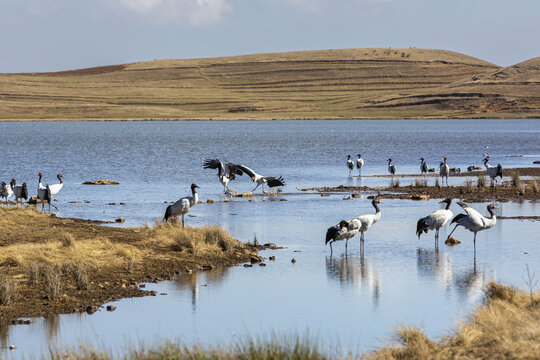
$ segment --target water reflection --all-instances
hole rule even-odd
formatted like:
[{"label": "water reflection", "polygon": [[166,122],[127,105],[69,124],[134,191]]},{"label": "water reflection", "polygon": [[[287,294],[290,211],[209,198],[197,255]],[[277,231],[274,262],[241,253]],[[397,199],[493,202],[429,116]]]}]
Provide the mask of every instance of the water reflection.
[{"label": "water reflection", "polygon": [[9,346],[9,334],[11,327],[12,329],[11,325],[4,324],[0,324],[0,336],[1,346],[0,348],[5,349]]},{"label": "water reflection", "polygon": [[338,258],[330,256],[326,256],[326,271],[329,278],[337,281],[342,289],[357,288],[362,289],[366,289],[371,292],[371,297],[374,305],[377,306],[380,300],[380,277],[379,273],[365,258],[362,254],[358,256],[343,254]]},{"label": "water reflection", "polygon": [[438,249],[429,249],[417,248],[417,268],[418,274],[422,277],[432,279],[443,283],[448,291],[451,290],[452,282],[452,268],[449,254],[445,253],[441,254]]},{"label": "water reflection", "polygon": [[471,303],[475,303],[483,297],[484,291],[488,283],[494,279],[493,274],[489,273],[485,268],[477,269],[476,262],[475,262],[472,268],[467,269],[460,273],[456,274],[454,281],[456,293],[465,300],[467,300]]},{"label": "water reflection", "polygon": [[177,288],[178,290],[191,293],[191,298],[192,312],[197,313],[197,308],[199,296],[199,290],[200,286],[205,286],[209,285],[216,286],[222,283],[228,276],[228,268],[219,268],[210,271],[202,272],[195,272],[191,274],[182,274],[178,275],[174,278],[173,283]]},{"label": "water reflection", "polygon": [[44,318],[44,326],[46,330],[47,338],[49,341],[53,341],[57,339],[60,334],[60,320],[59,315],[51,315],[49,316]]}]

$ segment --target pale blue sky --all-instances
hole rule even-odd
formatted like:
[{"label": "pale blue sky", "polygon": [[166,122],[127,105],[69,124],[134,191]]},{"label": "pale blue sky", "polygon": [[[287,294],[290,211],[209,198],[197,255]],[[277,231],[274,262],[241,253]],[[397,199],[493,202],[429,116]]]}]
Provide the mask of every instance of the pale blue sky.
[{"label": "pale blue sky", "polygon": [[444,49],[464,53],[505,67],[540,55],[540,0],[269,0],[0,0],[0,72],[20,72],[53,71],[167,58],[196,58],[285,51],[367,47],[408,47]]}]

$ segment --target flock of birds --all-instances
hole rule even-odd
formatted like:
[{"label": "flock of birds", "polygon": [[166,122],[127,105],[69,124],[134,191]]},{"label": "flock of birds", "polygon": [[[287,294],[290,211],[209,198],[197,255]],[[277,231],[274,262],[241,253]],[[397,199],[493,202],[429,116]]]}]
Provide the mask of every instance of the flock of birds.
[{"label": "flock of birds", "polygon": [[[439,234],[439,230],[449,222],[452,218],[451,224],[457,224],[448,236],[448,239],[459,225],[474,233],[473,244],[474,242],[474,251],[476,254],[476,236],[477,232],[492,228],[496,223],[496,217],[493,210],[499,208],[492,204],[487,206],[490,217],[483,216],[476,210],[462,202],[457,202],[464,210],[466,214],[459,214],[452,219],[453,215],[450,209],[452,199],[446,199],[440,202],[446,204],[445,209],[436,210],[427,216],[418,220],[416,232],[419,238],[422,233],[426,233],[430,230],[435,230],[435,246],[438,247]],[[345,240],[345,248],[347,252],[348,240],[360,233],[360,245],[362,253],[364,248],[364,236],[366,231],[374,224],[380,220],[381,212],[378,206],[381,202],[378,198],[373,198],[372,203],[376,211],[376,214],[369,214],[361,215],[350,220],[342,220],[337,224],[327,229],[325,244],[330,245],[331,253],[333,252],[332,245],[335,241]],[[487,172],[491,179],[497,183],[497,177],[502,178],[502,166],[499,164],[495,166],[488,164],[489,156],[486,152],[483,162]],[[450,169],[447,163],[447,158],[443,156],[439,166],[439,174],[447,186]],[[420,157],[420,170],[423,177],[430,170],[424,158]],[[361,170],[364,164],[361,154],[357,154],[356,166],[361,177]],[[347,165],[350,177],[355,165],[350,155],[347,155]],[[393,177],[396,173],[396,168],[390,157],[388,160],[388,171]]]},{"label": "flock of birds", "polygon": [[[20,199],[22,207],[23,200],[28,200],[28,188],[26,182],[22,184],[18,184],[17,179],[13,178],[10,183],[0,182],[0,199],[4,198],[7,205],[10,196],[15,196],[16,207],[18,205]],[[48,203],[50,213],[51,202],[52,198],[62,189],[64,175],[60,173],[57,176],[59,183],[50,185],[42,185],[42,174],[40,171],[37,190],[37,198],[42,202],[42,211],[44,211],[45,203]]]},{"label": "flock of birds", "polygon": [[[496,217],[493,210],[497,208],[493,203],[487,206],[490,217],[484,216],[463,202],[457,202],[464,210],[466,214],[459,214],[452,219],[453,213],[450,209],[452,199],[446,199],[440,202],[446,204],[446,208],[435,211],[418,220],[416,233],[418,237],[429,230],[435,230],[435,246],[438,247],[439,232],[452,218],[451,224],[457,224],[448,236],[448,239],[459,225],[474,233],[474,250],[476,253],[476,236],[477,232],[491,228],[496,224]],[[380,199],[376,196],[371,203],[375,210],[375,214],[364,214],[349,220],[342,220],[327,230],[325,244],[330,245],[331,253],[333,252],[332,244],[337,241],[345,240],[345,248],[347,252],[348,241],[360,232],[360,240],[361,252],[364,248],[364,237],[367,230],[381,219]],[[283,177],[263,176],[244,165],[227,162],[219,159],[202,159],[202,165],[204,169],[218,169],[217,175],[226,193],[230,191],[228,187],[229,182],[235,180],[237,176],[248,175],[252,181],[257,184],[252,192],[261,186],[264,193],[264,184],[271,188],[285,185]],[[166,208],[163,220],[168,221],[181,216],[182,226],[185,226],[185,216],[198,202],[197,184],[192,183],[191,188],[191,196],[185,196]],[[23,200],[28,200],[28,189],[26,183],[19,184],[14,177],[8,185],[4,182],[0,182],[0,199],[4,198],[6,203],[11,196],[15,196],[16,207]],[[49,204],[49,214],[52,199],[62,188],[64,175],[60,173],[57,177],[60,183],[49,185],[42,185],[42,174],[40,171],[36,197],[42,202],[42,211],[44,211],[45,202]],[[502,179],[502,168],[500,164],[493,166],[488,164],[489,154],[484,154],[484,164],[491,179],[496,181],[497,176]],[[443,156],[439,171],[441,177],[446,180],[447,186],[450,169],[447,163],[447,158]],[[357,154],[356,164],[359,176],[364,163],[361,154]],[[429,168],[424,158],[420,158],[420,166],[421,174],[425,175]],[[349,154],[346,161],[350,176],[355,165]],[[389,158],[388,163],[388,171],[393,177],[396,173],[396,167]]]}]

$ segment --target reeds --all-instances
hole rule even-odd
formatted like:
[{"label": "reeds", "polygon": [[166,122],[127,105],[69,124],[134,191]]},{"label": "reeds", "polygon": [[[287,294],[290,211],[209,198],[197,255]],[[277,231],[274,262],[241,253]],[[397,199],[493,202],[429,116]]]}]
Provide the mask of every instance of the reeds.
[{"label": "reeds", "polygon": [[88,273],[86,265],[81,261],[69,261],[63,264],[64,273],[72,278],[76,284],[77,290],[87,290],[89,285]]},{"label": "reeds", "polygon": [[15,283],[8,277],[4,275],[0,275],[0,305],[8,305],[10,304],[15,293]]},{"label": "reeds", "polygon": [[438,177],[436,177],[435,180],[435,184],[434,186],[438,189],[440,189],[441,188],[440,181]]},{"label": "reeds", "polygon": [[60,267],[46,263],[41,266],[41,279],[44,286],[45,292],[47,299],[52,300],[56,300],[60,296],[61,290],[61,277],[62,273]]},{"label": "reeds", "polygon": [[482,188],[486,187],[486,185],[487,185],[485,176],[481,175],[478,175],[477,182],[477,187]]},{"label": "reeds", "polygon": [[538,194],[538,190],[539,190],[537,181],[536,180],[532,180],[529,185],[533,193],[536,195]]},{"label": "reeds", "polygon": [[414,185],[416,188],[420,188],[427,187],[427,181],[426,179],[422,179],[416,176]]},{"label": "reeds", "polygon": [[466,193],[470,193],[474,192],[474,188],[473,181],[471,179],[467,179],[465,182],[465,191]]},{"label": "reeds", "polygon": [[512,173],[511,182],[512,186],[516,188],[522,184],[522,183],[519,172],[516,171]]}]

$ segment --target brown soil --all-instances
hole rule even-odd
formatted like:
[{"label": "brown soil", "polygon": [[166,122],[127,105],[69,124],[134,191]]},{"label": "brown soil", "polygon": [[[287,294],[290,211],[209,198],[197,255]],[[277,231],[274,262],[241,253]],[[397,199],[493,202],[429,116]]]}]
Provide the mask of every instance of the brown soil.
[{"label": "brown soil", "polygon": [[[509,201],[538,200],[540,194],[534,191],[531,185],[530,181],[522,181],[524,188],[520,190],[508,184],[495,186],[477,187],[475,181],[472,189],[465,186],[443,186],[437,187],[433,186],[419,187],[413,185],[382,188],[375,188],[364,186],[348,186],[342,185],[335,187],[325,187],[301,189],[304,191],[316,191],[323,194],[327,193],[370,192],[380,192],[380,198],[396,199],[427,200],[430,198],[445,198],[462,199],[468,202],[482,202],[495,201],[502,202]],[[508,174],[518,171],[521,176],[540,176],[540,168],[518,168],[503,170]],[[479,171],[466,174],[462,173],[457,176],[476,176],[486,172]],[[406,177],[419,176],[417,173]]]},{"label": "brown soil", "polygon": [[[274,248],[273,243],[266,246],[251,246],[235,241],[227,250],[202,252],[171,248],[147,240],[156,232],[149,227],[137,228],[115,228],[98,225],[102,222],[44,215],[33,209],[15,210],[2,207],[0,211],[3,221],[0,225],[0,250],[4,253],[0,257],[0,275],[12,279],[16,284],[16,293],[8,305],[0,305],[0,324],[15,323],[22,317],[34,317],[73,312],[94,312],[104,303],[127,297],[138,297],[157,294],[141,287],[141,282],[155,282],[171,278],[177,274],[208,270],[218,267],[231,266],[250,261],[259,262],[264,260],[256,255],[257,249]],[[57,247],[52,249],[63,249],[58,240],[66,233],[71,234],[72,242],[82,245],[67,245],[83,251],[83,244],[94,239],[104,239],[110,246],[111,251],[122,252],[124,248],[131,248],[144,254],[138,260],[131,263],[122,261],[88,266],[88,281],[89,285],[87,290],[77,290],[76,283],[67,275],[62,272],[62,288],[60,296],[53,300],[47,299],[44,285],[40,283],[31,284],[25,270],[29,263],[25,248],[32,252],[32,246],[52,244]],[[5,256],[5,252],[13,247],[22,248],[15,252],[16,256]],[[43,253],[43,261],[49,262],[48,255]],[[50,263],[58,264],[59,260],[50,260]],[[24,221],[25,225],[16,225]]]}]

